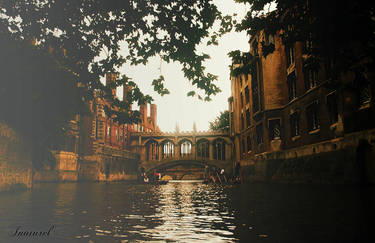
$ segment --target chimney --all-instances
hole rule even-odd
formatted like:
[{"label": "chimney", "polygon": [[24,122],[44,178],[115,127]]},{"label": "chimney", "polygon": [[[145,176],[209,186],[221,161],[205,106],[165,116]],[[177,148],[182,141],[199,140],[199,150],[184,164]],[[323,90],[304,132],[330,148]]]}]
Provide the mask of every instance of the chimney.
[{"label": "chimney", "polygon": [[142,123],[146,129],[147,125],[147,103],[140,105],[140,110]]},{"label": "chimney", "polygon": [[[131,92],[132,88],[132,86],[128,85],[126,86],[125,84],[123,87],[123,101],[126,102],[127,102],[127,98],[126,100],[127,94],[129,94]],[[129,108],[129,110],[132,110],[132,106],[130,103]]]},{"label": "chimney", "polygon": [[157,125],[156,121],[157,123],[157,105],[155,104],[151,104],[150,107],[150,112],[151,120],[153,124],[155,131],[157,126]]},{"label": "chimney", "polygon": [[[106,86],[107,86],[111,83],[116,81],[117,75],[113,73],[106,73]],[[116,97],[116,88],[113,88],[112,90],[112,94],[115,99]]]}]

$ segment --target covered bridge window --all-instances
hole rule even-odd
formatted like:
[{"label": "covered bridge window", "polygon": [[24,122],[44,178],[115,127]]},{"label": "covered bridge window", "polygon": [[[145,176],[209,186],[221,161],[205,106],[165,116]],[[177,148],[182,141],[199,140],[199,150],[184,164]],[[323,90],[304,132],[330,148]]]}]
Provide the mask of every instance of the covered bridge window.
[{"label": "covered bridge window", "polygon": [[214,152],[213,150],[214,159],[221,160],[225,160],[225,141],[222,139],[218,139],[214,141],[213,146]]}]

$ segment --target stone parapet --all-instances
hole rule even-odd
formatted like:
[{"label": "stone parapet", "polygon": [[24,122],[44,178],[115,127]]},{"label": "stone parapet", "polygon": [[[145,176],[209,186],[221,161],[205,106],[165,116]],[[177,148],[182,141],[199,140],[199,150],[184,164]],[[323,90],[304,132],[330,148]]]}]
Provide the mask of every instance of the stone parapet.
[{"label": "stone parapet", "polygon": [[56,170],[61,171],[77,171],[77,164],[78,156],[76,153],[64,151],[53,151],[53,155],[55,156],[56,162]]}]

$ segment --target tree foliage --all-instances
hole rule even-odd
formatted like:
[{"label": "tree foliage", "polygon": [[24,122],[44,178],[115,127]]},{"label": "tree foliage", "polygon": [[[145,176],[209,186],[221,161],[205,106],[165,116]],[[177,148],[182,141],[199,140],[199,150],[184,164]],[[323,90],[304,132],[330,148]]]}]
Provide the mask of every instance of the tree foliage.
[{"label": "tree foliage", "polygon": [[[232,26],[231,16],[222,16],[211,0],[166,1],[152,0],[132,0],[128,1],[108,0],[16,0],[12,1],[0,1],[0,35],[6,34],[16,41],[36,43],[36,48],[46,52],[51,49],[53,58],[58,64],[76,75],[76,81],[87,90],[84,97],[86,101],[92,98],[94,91],[101,90],[100,94],[111,100],[110,87],[106,87],[99,81],[108,72],[117,73],[118,68],[127,63],[132,65],[147,64],[149,58],[158,55],[166,62],[179,62],[186,77],[195,87],[204,91],[204,99],[208,100],[220,91],[215,82],[217,77],[205,71],[203,64],[209,57],[206,53],[198,53],[196,47],[206,38],[210,39],[207,44],[217,44],[217,37],[231,30]],[[134,89],[129,97],[127,105],[136,102],[140,103],[149,102],[153,99],[143,94],[129,77],[124,74],[112,85],[132,85]],[[167,94],[168,90],[163,86],[164,79],[161,75],[152,82],[155,90],[162,95]],[[212,28],[216,20],[221,22],[220,28],[214,32]],[[113,97],[114,104],[120,104]],[[105,52],[105,57],[100,55]]]},{"label": "tree foliage", "polygon": [[[306,55],[310,55],[310,60],[306,60],[306,65],[321,63],[330,63],[332,71],[329,74],[331,79],[338,79],[337,74],[344,72],[351,71],[359,76],[356,80],[366,78],[369,80],[371,70],[374,70],[375,50],[375,7],[373,1],[362,2],[346,0],[342,1],[334,0],[327,1],[319,0],[274,0],[236,0],[250,5],[250,10],[242,21],[236,25],[236,31],[246,31],[249,35],[254,36],[260,31],[264,31],[267,37],[270,34],[280,34],[285,45],[289,45],[299,41],[303,42],[309,41],[313,44],[312,48],[304,50]],[[263,44],[262,46],[265,57],[275,49]],[[275,9],[269,12],[271,4],[275,5]]]},{"label": "tree foliage", "polygon": [[223,111],[225,112],[220,112],[220,115],[216,117],[215,121],[209,122],[209,127],[211,131],[218,131],[225,132],[229,131],[229,111]]}]

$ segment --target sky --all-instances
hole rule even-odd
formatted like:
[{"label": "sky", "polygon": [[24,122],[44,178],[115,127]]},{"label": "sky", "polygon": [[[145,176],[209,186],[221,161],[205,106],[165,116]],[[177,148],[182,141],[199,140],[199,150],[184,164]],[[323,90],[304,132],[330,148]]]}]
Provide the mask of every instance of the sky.
[{"label": "sky", "polygon": [[[222,92],[212,97],[212,101],[207,102],[199,100],[197,97],[187,97],[187,93],[192,90],[196,90],[184,76],[180,64],[161,62],[159,57],[152,58],[146,66],[132,66],[124,65],[119,71],[130,77],[136,82],[143,93],[151,95],[154,99],[153,103],[157,105],[157,123],[162,132],[174,131],[177,123],[181,131],[192,131],[194,121],[198,131],[205,131],[209,129],[209,122],[214,120],[221,112],[228,109],[228,103],[227,101],[230,96],[230,72],[229,67],[231,61],[227,53],[233,50],[249,51],[248,37],[245,32],[239,34],[233,31],[219,39],[219,46],[201,47],[197,48],[210,55],[211,59],[205,63],[206,71],[218,76],[218,81],[215,83],[221,88]],[[245,15],[248,9],[245,5],[235,3],[231,0],[215,0],[214,2],[223,14],[230,14],[237,13],[239,20]],[[153,79],[157,78],[162,74],[165,79],[165,86],[171,93],[162,97],[154,91],[151,84]],[[122,89],[118,88],[117,92],[118,96],[122,98]],[[136,105],[133,109],[137,109]]]}]

